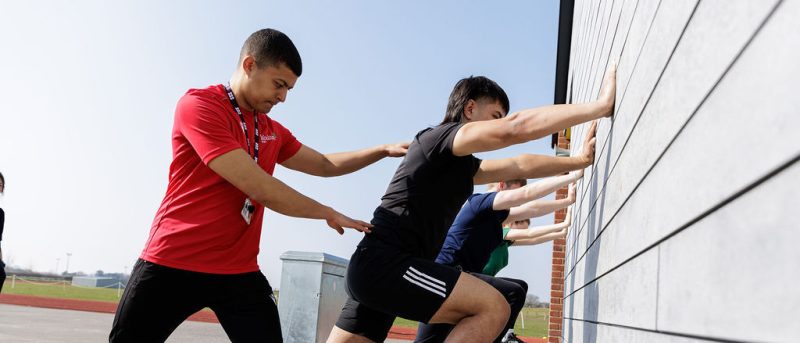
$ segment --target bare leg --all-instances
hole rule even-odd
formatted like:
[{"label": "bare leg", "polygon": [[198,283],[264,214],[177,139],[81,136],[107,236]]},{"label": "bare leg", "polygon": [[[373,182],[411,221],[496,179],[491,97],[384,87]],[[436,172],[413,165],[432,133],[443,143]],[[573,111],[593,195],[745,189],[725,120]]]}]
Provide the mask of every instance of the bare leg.
[{"label": "bare leg", "polygon": [[365,337],[355,334],[346,331],[338,327],[334,326],[327,340],[327,343],[374,343],[373,341]]},{"label": "bare leg", "polygon": [[429,323],[445,323],[456,324],[445,342],[491,342],[500,334],[507,322],[510,314],[510,307],[505,298],[495,289],[485,282],[466,273],[462,273],[457,282],[455,287],[447,299],[431,319]]}]

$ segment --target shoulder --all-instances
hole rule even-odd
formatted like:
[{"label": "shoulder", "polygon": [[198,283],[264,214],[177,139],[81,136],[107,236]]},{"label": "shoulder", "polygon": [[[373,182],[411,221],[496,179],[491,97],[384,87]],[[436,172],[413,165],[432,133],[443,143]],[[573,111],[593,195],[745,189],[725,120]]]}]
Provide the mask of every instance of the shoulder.
[{"label": "shoulder", "polygon": [[491,210],[493,203],[495,197],[497,193],[495,192],[489,192],[485,193],[477,193],[470,196],[468,200],[470,204],[476,211],[480,211]]},{"label": "shoulder", "polygon": [[453,123],[447,123],[432,127],[422,131],[430,135],[445,136],[456,133],[465,123],[455,122]]},{"label": "shoulder", "polygon": [[222,85],[213,85],[208,87],[200,89],[189,89],[180,99],[178,103],[178,109],[186,109],[187,107],[207,105],[218,107],[217,106],[221,107],[228,100]]},{"label": "shoulder", "polygon": [[176,125],[179,127],[188,127],[200,126],[204,127],[209,124],[217,125],[230,126],[233,121],[234,116],[228,113],[233,111],[228,102],[227,96],[224,92],[222,85],[217,85],[201,89],[190,89],[181,97],[176,106],[175,115]]},{"label": "shoulder", "polygon": [[224,89],[223,85],[219,84],[217,85],[213,85],[203,88],[193,88],[188,90],[184,95],[184,97],[189,97],[201,99],[216,100],[214,101],[227,100],[227,96]]}]

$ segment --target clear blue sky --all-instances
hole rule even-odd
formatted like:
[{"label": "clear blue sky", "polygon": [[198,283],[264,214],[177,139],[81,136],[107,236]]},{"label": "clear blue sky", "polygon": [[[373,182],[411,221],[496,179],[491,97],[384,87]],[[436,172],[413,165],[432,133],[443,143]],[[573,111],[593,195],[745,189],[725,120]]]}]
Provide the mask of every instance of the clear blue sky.
[{"label": "clear blue sky", "polygon": [[[263,1],[241,2],[148,0],[111,3],[104,1],[5,1],[0,4],[0,166],[7,179],[6,195],[0,200],[8,215],[2,249],[9,264],[44,271],[55,271],[58,257],[63,272],[67,252],[71,252],[70,271],[128,272],[143,247],[155,212],[165,192],[170,154],[170,134],[175,103],[187,89],[225,82],[233,72],[242,42],[253,31],[267,27],[279,29],[291,37],[303,57],[304,73],[284,104],[276,106],[270,115],[288,127],[305,144],[323,152],[336,152],[411,139],[418,130],[441,121],[449,93],[457,80],[470,75],[485,75],[497,81],[509,94],[512,111],[552,103],[558,14],[557,1],[405,1],[401,2],[345,1]],[[368,221],[400,159],[384,160],[355,174],[323,180],[277,167],[275,175],[300,191],[351,216]],[[258,261],[274,287],[280,287],[280,254],[286,250],[323,251],[348,258],[361,235],[351,230],[342,238],[320,221],[303,220],[267,213]],[[532,293],[548,299],[551,244],[511,249],[511,265],[500,274],[528,280]],[[522,153],[552,154],[547,138],[479,157],[486,158],[510,157]],[[552,215],[535,220],[535,224],[552,223]]]}]

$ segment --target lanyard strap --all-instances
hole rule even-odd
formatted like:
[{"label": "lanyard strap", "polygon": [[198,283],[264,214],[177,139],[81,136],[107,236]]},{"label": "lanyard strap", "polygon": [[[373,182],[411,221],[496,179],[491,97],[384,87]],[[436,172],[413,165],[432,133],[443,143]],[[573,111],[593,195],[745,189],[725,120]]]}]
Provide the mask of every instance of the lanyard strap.
[{"label": "lanyard strap", "polygon": [[[240,108],[232,90],[229,84],[225,84],[225,88],[232,106],[240,118],[242,130],[243,130],[246,142],[247,142],[248,154],[251,154],[251,147],[250,142],[248,138],[248,131],[244,116]],[[254,146],[254,153],[253,157],[256,163],[258,163],[259,149],[259,132],[258,117],[257,113],[254,108],[254,140],[253,138]]]}]

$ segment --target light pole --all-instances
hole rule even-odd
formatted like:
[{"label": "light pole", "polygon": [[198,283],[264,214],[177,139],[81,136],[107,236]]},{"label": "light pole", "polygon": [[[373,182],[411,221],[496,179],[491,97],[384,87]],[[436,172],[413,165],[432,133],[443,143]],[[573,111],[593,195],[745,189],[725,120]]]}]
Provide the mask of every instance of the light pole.
[{"label": "light pole", "polygon": [[56,263],[57,261],[56,267],[54,271],[55,274],[58,274],[58,272],[60,264],[60,258],[56,258]]},{"label": "light pole", "polygon": [[67,258],[66,261],[66,267],[65,274],[68,274],[69,272],[69,264],[70,258],[72,254],[73,253],[66,253]]}]

